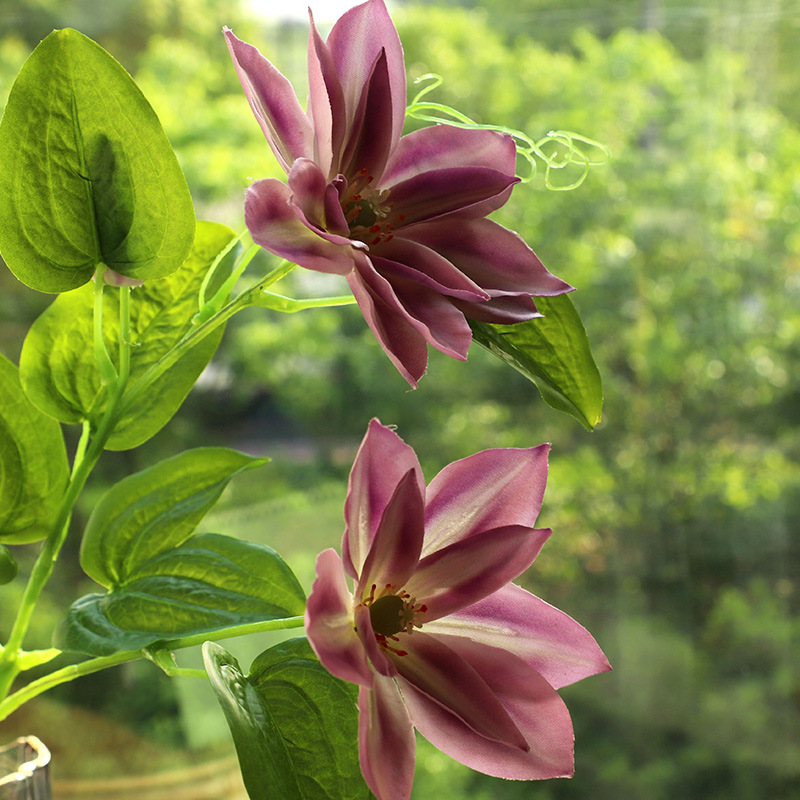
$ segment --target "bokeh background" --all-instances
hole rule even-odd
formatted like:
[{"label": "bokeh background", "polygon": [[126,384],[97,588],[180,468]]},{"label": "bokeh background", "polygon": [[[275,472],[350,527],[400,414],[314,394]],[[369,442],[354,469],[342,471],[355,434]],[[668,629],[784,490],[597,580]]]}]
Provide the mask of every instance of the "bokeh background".
[{"label": "bokeh background", "polygon": [[[252,308],[233,320],[215,359],[170,425],[139,450],[105,456],[76,516],[71,553],[77,553],[81,525],[107,483],[182,448],[214,442],[273,457],[271,465],[238,478],[201,529],[237,535],[276,547],[309,586],[316,552],[340,542],[347,471],[371,416],[393,424],[418,453],[429,478],[446,463],[487,447],[553,443],[549,484],[540,523],[555,532],[522,584],[588,626],[608,655],[615,671],[562,690],[577,730],[576,778],[539,784],[504,782],[474,773],[420,743],[414,800],[598,800],[755,800],[800,797],[800,271],[800,2],[789,0],[499,0],[396,2],[390,5],[404,44],[409,77],[437,71],[445,80],[432,99],[448,103],[482,122],[501,123],[540,136],[555,128],[575,130],[607,144],[614,156],[574,192],[548,192],[541,178],[519,188],[495,218],[524,235],[551,271],[570,282],[606,386],[604,420],[593,434],[544,404],[531,384],[475,345],[465,365],[432,352],[429,373],[412,393],[380,350],[354,306],[284,315]],[[101,43],[130,70],[162,120],[190,184],[199,216],[241,228],[243,190],[253,179],[281,175],[246,104],[219,31],[225,25],[255,44],[304,92],[307,28],[303,3],[235,0],[0,0],[0,105],[28,52],[54,27],[74,26]],[[142,662],[83,680],[38,701],[0,728],[6,739],[23,727],[55,741],[57,778],[124,776],[206,759],[230,750],[223,718],[202,680],[171,681]],[[0,351],[16,360],[28,325],[52,299],[26,289],[4,268],[0,274]],[[94,587],[68,563],[60,566],[29,646],[46,646],[61,607]],[[284,288],[300,296],[341,291],[331,279],[303,272]],[[0,634],[6,634],[20,585],[0,588]],[[269,643],[261,637],[230,645],[245,663]],[[325,29],[349,3],[319,5],[316,18]],[[15,547],[24,564],[36,553]]]}]

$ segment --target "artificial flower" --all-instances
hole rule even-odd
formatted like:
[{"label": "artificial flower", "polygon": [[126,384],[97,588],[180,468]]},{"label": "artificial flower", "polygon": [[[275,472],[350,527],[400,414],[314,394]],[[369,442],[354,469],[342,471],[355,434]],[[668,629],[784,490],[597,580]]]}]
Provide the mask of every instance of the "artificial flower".
[{"label": "artificial flower", "polygon": [[572,288],[551,274],[518,235],[485,217],[506,202],[515,183],[516,150],[512,137],[492,131],[435,125],[402,136],[406,102],[406,80],[402,45],[383,0],[368,0],[343,14],[324,42],[311,19],[308,61],[309,99],[305,113],[288,81],[257,49],[225,31],[230,51],[248,101],[277,159],[288,175],[287,183],[274,179],[259,180],[246,191],[245,220],[254,241],[273,253],[306,268],[345,276],[367,323],[393,363],[413,387],[427,368],[427,344],[464,361],[473,335],[466,318],[488,322],[513,323],[540,316],[531,295],[553,296]]},{"label": "artificial flower", "polygon": [[531,564],[552,531],[533,527],[541,505],[547,474],[548,445],[525,449],[490,449],[446,466],[426,488],[416,453],[391,430],[373,419],[358,452],[350,476],[345,512],[346,527],[341,557],[331,548],[317,558],[316,577],[306,608],[306,635],[323,665],[335,676],[359,685],[359,754],[363,776],[378,800],[409,800],[414,772],[414,728],[443,752],[476,770],[508,779],[539,779],[571,776],[573,769],[573,731],[569,714],[556,689],[611,667],[590,633],[567,615],[510,582]]}]

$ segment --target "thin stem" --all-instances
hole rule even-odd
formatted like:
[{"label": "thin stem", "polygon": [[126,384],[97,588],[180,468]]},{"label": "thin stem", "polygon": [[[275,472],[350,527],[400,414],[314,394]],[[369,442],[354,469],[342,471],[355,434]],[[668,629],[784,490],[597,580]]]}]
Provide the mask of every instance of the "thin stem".
[{"label": "thin stem", "polygon": [[5,697],[20,669],[17,660],[36,605],[43,589],[52,574],[57,559],[68,533],[73,508],[118,419],[117,411],[128,379],[130,359],[130,324],[129,287],[120,287],[120,371],[112,386],[107,408],[98,426],[93,439],[89,442],[89,426],[85,423],[76,453],[71,478],[64,495],[54,524],[44,543],[31,572],[22,597],[19,610],[4,650],[0,655],[0,698]]},{"label": "thin stem", "polygon": [[[56,686],[113,666],[147,657],[145,651],[140,649],[120,652],[113,655],[95,658],[57,670],[32,682],[0,702],[0,722],[26,702]],[[161,649],[174,650],[202,644],[207,641],[214,641],[248,634],[302,627],[305,623],[302,615],[289,618],[270,620],[236,626],[220,630],[164,642]]]},{"label": "thin stem", "polygon": [[239,311],[255,304],[260,293],[267,287],[275,283],[290,273],[297,266],[285,260],[284,262],[251,287],[240,294],[211,317],[192,329],[170,350],[144,373],[126,392],[120,412],[122,417],[131,409],[141,395],[167,370],[171,367],[191,348]]},{"label": "thin stem", "polygon": [[300,299],[290,298],[262,290],[257,303],[260,307],[264,307],[283,312],[292,313],[312,308],[335,307],[349,305],[356,303],[356,298],[352,295],[318,298]]},{"label": "thin stem", "polygon": [[106,269],[105,265],[98,264],[94,277],[94,292],[93,339],[95,357],[101,382],[105,386],[112,384],[118,377],[116,369],[107,351],[103,333],[103,297],[104,287],[103,274]]}]

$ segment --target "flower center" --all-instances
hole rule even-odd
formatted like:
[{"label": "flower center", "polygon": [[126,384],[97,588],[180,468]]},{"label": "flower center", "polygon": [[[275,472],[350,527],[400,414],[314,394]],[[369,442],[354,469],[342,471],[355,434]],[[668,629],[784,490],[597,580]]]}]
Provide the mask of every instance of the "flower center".
[{"label": "flower center", "polygon": [[426,605],[419,603],[404,590],[397,591],[395,586],[387,584],[379,597],[375,597],[377,586],[373,584],[369,595],[363,600],[363,604],[369,608],[371,623],[376,640],[381,647],[400,656],[408,655],[406,651],[398,649],[390,645],[388,640],[400,642],[396,634],[404,633],[411,634],[414,627],[420,628],[422,623],[415,618],[427,611]]},{"label": "flower center", "polygon": [[393,230],[396,223],[403,221],[405,215],[398,215],[394,218],[392,204],[387,202],[389,193],[387,189],[379,190],[370,187],[374,179],[366,170],[361,170],[350,181],[340,197],[340,202],[350,230],[350,236],[371,245],[389,241],[394,237]]}]

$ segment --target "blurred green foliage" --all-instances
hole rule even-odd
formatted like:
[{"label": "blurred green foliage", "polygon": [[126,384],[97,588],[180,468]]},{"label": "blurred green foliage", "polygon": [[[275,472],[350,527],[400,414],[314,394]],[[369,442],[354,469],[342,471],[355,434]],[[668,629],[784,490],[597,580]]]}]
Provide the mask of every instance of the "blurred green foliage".
[{"label": "blurred green foliage", "polygon": [[[738,800],[800,796],[800,622],[800,433],[800,168],[798,15],[788,0],[730,0],[691,8],[676,1],[635,3],[484,0],[472,11],[441,3],[404,5],[395,11],[411,79],[433,70],[446,80],[430,99],[448,103],[479,120],[520,128],[535,138],[554,128],[576,130],[609,146],[615,158],[572,193],[547,192],[540,179],[518,189],[496,219],[520,232],[554,273],[570,282],[606,386],[605,420],[593,435],[543,404],[530,383],[475,346],[466,365],[432,352],[429,372],[416,392],[409,392],[353,307],[283,315],[252,309],[233,321],[216,360],[175,421],[143,449],[108,461],[110,477],[184,443],[229,443],[276,457],[265,472],[234,485],[215,518],[217,529],[272,544],[308,581],[315,552],[337,544],[347,469],[371,415],[393,424],[420,455],[429,479],[443,464],[487,447],[553,443],[551,474],[541,521],[555,531],[524,585],[587,625],[608,654],[615,671],[562,691],[577,728],[577,777],[573,780],[519,785],[476,775],[422,744],[414,797],[459,800],[580,798]],[[87,3],[40,3],[52,24],[78,24],[125,62],[159,114],[190,182],[199,214],[240,228],[242,192],[251,179],[281,175],[244,100],[218,31],[224,23],[255,43],[298,85],[304,84],[305,25],[258,25],[242,4],[196,0],[124,3],[140,34],[71,14]],[[46,300],[16,287],[8,272],[0,273],[0,349],[16,358],[22,333]],[[25,10],[0,42],[0,97],[38,35],[29,2],[2,6]],[[334,278],[298,271],[284,288],[298,296],[344,293]]]}]

